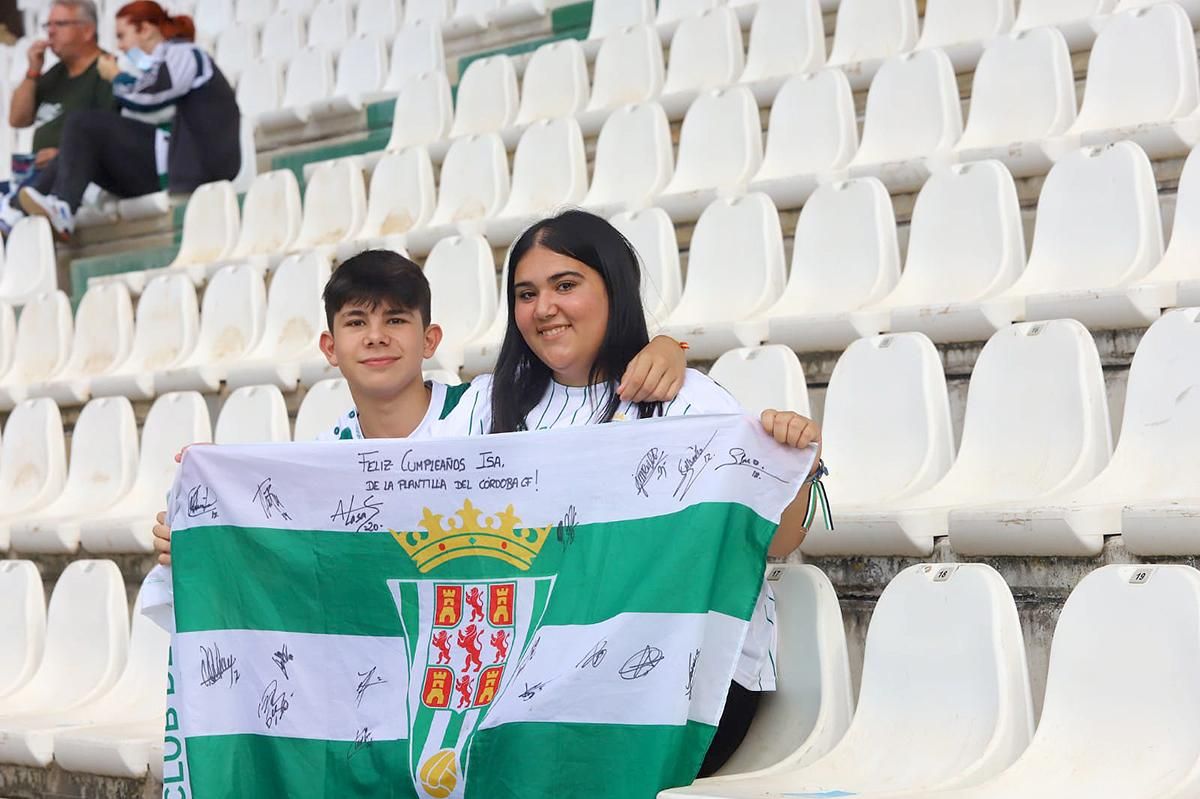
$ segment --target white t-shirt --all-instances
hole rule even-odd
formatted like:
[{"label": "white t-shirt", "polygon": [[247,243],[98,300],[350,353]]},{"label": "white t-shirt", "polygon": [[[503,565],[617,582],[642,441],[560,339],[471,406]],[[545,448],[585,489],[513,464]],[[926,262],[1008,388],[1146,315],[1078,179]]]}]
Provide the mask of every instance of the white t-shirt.
[{"label": "white t-shirt", "polygon": [[[765,579],[753,614],[734,679],[745,688],[756,691],[775,691],[777,637],[774,608],[775,600]],[[552,382],[544,397],[525,417],[529,431],[553,429],[597,423],[608,398],[607,390],[565,386]],[[448,417],[433,425],[433,435],[437,437],[486,435],[491,429],[492,375],[476,377]],[[663,416],[673,416],[747,413],[724,388],[702,373],[688,368],[681,390],[674,400],[663,405]],[[636,403],[621,402],[612,421],[633,421],[639,418]]]},{"label": "white t-shirt", "polygon": [[[427,381],[431,394],[429,406],[425,415],[419,425],[406,437],[413,439],[425,438],[429,436],[434,423],[448,415],[467,389],[468,385],[448,386],[436,381]],[[334,426],[323,431],[315,439],[320,442],[341,440],[364,439],[361,428],[357,409],[353,407],[341,415]]]}]

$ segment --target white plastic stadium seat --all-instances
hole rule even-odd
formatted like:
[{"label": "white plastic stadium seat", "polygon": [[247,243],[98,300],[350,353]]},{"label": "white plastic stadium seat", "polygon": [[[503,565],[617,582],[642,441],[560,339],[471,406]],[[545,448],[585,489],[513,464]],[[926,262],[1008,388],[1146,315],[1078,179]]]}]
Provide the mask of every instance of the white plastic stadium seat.
[{"label": "white plastic stadium seat", "polygon": [[[228,260],[232,262],[251,262],[263,267],[289,250],[299,233],[302,218],[300,189],[295,175],[289,168],[260,174],[253,181],[244,199],[242,210],[242,223],[237,243]],[[210,273],[215,271],[223,262],[209,265]]]},{"label": "white plastic stadium seat", "polygon": [[651,205],[669,182],[674,171],[670,124],[661,107],[655,103],[624,106],[612,111],[600,133],[595,146],[593,177],[590,189],[580,204],[600,215],[609,215],[618,211],[640,209]]},{"label": "white plastic stadium seat", "polygon": [[794,351],[782,345],[767,345],[729,350],[716,360],[709,372],[709,377],[730,392],[750,415],[757,416],[767,409],[788,410],[807,416],[811,414],[806,383],[802,367]]},{"label": "white plastic stadium seat", "polygon": [[572,116],[586,108],[589,97],[589,81],[586,57],[580,42],[571,39],[544,44],[534,52],[526,66],[522,80],[520,104],[516,120],[519,127],[541,120]]},{"label": "white plastic stadium seat", "polygon": [[681,118],[698,94],[707,90],[716,89],[734,84],[744,71],[745,61],[741,30],[735,13],[726,6],[718,6],[681,22],[671,42],[668,65],[660,102],[671,118]]},{"label": "white plastic stadium seat", "polygon": [[655,0],[594,0],[588,36],[589,40],[602,39],[627,27],[652,23],[655,15]]},{"label": "white plastic stadium seat", "polygon": [[393,128],[386,150],[397,151],[412,147],[423,147],[435,145],[448,137],[453,117],[453,107],[450,84],[442,71],[430,71],[407,79],[397,90]]},{"label": "white plastic stadium seat", "polygon": [[915,0],[840,0],[837,7],[837,18],[832,48],[829,53],[828,64],[845,70],[854,89],[859,90],[868,87],[883,60],[914,49],[918,40],[918,22]]},{"label": "white plastic stadium seat", "polygon": [[[182,237],[178,253],[166,269],[185,269],[196,285],[203,282],[210,264],[229,257],[236,246],[240,231],[240,216],[236,189],[231,181],[218,181],[200,186],[190,196],[185,211]],[[121,275],[134,293],[140,293],[144,288],[146,281],[160,274],[163,270],[148,270],[141,272],[129,272]]]},{"label": "white plastic stadium seat", "polygon": [[235,0],[235,20],[237,24],[230,29],[243,28],[252,28],[262,25],[276,9],[276,0]]},{"label": "white plastic stadium seat", "polygon": [[277,63],[285,63],[302,50],[306,41],[304,18],[296,13],[282,8],[273,14],[263,25],[260,51],[262,58]]},{"label": "white plastic stadium seat", "polygon": [[389,74],[384,87],[387,92],[399,91],[410,79],[430,71],[444,73],[445,67],[444,45],[439,27],[431,23],[420,23],[404,27],[396,34],[392,48]]},{"label": "white plastic stadium seat", "polygon": [[310,387],[302,400],[296,416],[295,425],[294,440],[300,442],[312,441],[325,431],[334,427],[341,415],[354,405],[346,381],[342,378],[334,378],[321,381]]},{"label": "white plastic stadium seat", "polygon": [[844,73],[836,68],[792,77],[780,89],[771,107],[766,147],[763,161],[750,186],[750,190],[765,192],[781,208],[798,208],[823,180],[844,176],[845,169],[858,147],[858,130],[853,95]]},{"label": "white plastic stadium seat", "polygon": [[287,257],[273,273],[267,296],[267,307],[263,333],[256,347],[247,353],[242,361],[230,365],[226,374],[226,383],[231,388],[260,384],[272,384],[285,391],[295,391],[302,365],[317,359],[324,364],[318,348],[319,335],[326,326],[321,294],[330,274],[330,263],[328,257],[315,253],[306,253]]},{"label": "white plastic stadium seat", "polygon": [[893,578],[881,594],[868,627],[858,705],[846,733],[828,754],[807,765],[782,764],[755,774],[699,782],[689,788],[663,792],[660,797],[704,796],[714,799],[773,796],[844,796],[910,790],[929,791],[978,783],[1002,771],[1018,757],[1031,738],[1034,718],[1021,626],[1013,596],[1000,574],[985,564],[934,564],[912,565]]},{"label": "white plastic stadium seat", "polygon": [[1200,138],[1200,115],[1196,114],[1200,93],[1200,78],[1192,23],[1177,5],[1169,4],[1130,10],[1113,15],[1098,36],[1089,58],[1086,90],[1072,132],[1080,134],[1083,145],[1095,145],[1131,139],[1155,159],[1186,154]]},{"label": "white plastic stadium seat", "polygon": [[260,58],[249,62],[239,79],[236,91],[236,99],[241,112],[253,125],[257,125],[258,118],[268,113],[278,111],[283,100],[283,65],[271,60]]},{"label": "white plastic stadium seat", "polygon": [[938,342],[983,340],[1022,316],[1023,306],[1020,300],[992,301],[1019,277],[1026,262],[1021,210],[1014,181],[1001,162],[989,160],[957,165],[935,171],[919,192],[912,211],[905,267],[894,290],[878,304],[867,309],[866,314],[884,310],[890,315],[890,331],[920,331]]},{"label": "white plastic stadium seat", "polygon": [[677,25],[683,20],[699,15],[717,6],[719,0],[660,0],[655,19],[657,25],[671,30],[675,28],[667,26]]},{"label": "white plastic stadium seat", "polygon": [[974,68],[983,50],[985,42],[1008,31],[1014,22],[1015,0],[927,0],[923,16],[921,35],[917,44],[918,49],[941,49],[946,52],[957,72],[964,72]]},{"label": "white plastic stadium seat", "polygon": [[314,117],[331,117],[361,111],[366,104],[382,97],[381,92],[388,75],[388,59],[386,46],[382,37],[372,34],[360,34],[345,45],[337,58],[336,77],[331,96],[313,105],[311,112]]},{"label": "white plastic stadium seat", "polygon": [[514,123],[518,109],[518,88],[516,72],[511,59],[505,54],[473,60],[458,82],[454,120],[450,135],[454,138],[503,130]]},{"label": "white plastic stadium seat", "polygon": [[629,242],[639,257],[641,268],[640,293],[648,327],[652,335],[661,327],[679,302],[682,289],[682,278],[678,245],[674,226],[665,212],[657,207],[617,214],[609,221]]},{"label": "white plastic stadium seat", "polygon": [[799,351],[839,351],[856,338],[886,331],[889,320],[888,312],[865,310],[882,299],[896,286],[900,272],[900,257],[892,204],[884,185],[872,177],[827,184],[818,188],[802,208],[794,237],[792,264],[786,288],[771,307],[747,327],[741,338],[749,343],[765,331],[765,340],[787,345]]},{"label": "white plastic stadium seat", "polygon": [[1053,26],[1063,33],[1073,53],[1088,49],[1096,36],[1096,31],[1106,20],[1105,15],[1113,10],[1117,0],[1021,0],[1013,28],[1016,32],[1040,27]]},{"label": "white plastic stadium seat", "polygon": [[451,0],[408,0],[405,4],[405,28],[422,23],[440,25],[451,17]]},{"label": "white plastic stadium seat", "polygon": [[348,44],[354,29],[353,10],[348,0],[321,0],[313,8],[309,17],[307,42],[309,46],[335,52],[339,51]]},{"label": "white plastic stadium seat", "polygon": [[750,31],[744,70],[739,79],[741,83],[750,85],[760,103],[766,105],[773,99],[784,82],[791,76],[816,72],[824,65],[826,52],[823,20],[818,0],[759,0]]},{"label": "white plastic stadium seat", "polygon": [[679,152],[674,175],[657,202],[676,222],[696,220],[715,198],[741,195],[760,168],[763,156],[761,126],[758,107],[748,88],[736,86],[703,92],[689,108],[680,132]]},{"label": "white plastic stadium seat", "polygon": [[718,772],[716,777],[740,775],[775,765],[804,766],[826,754],[846,732],[853,714],[853,698],[844,626],[838,598],[828,577],[813,565],[772,565],[767,568],[767,579],[773,590],[781,663],[787,664],[778,675],[777,690],[763,695],[757,712],[743,742]]},{"label": "white plastic stadium seat", "polygon": [[223,32],[217,40],[214,56],[222,71],[230,81],[237,82],[241,75],[258,57],[260,35],[257,27],[253,25],[237,25]]},{"label": "white plastic stadium seat", "polygon": [[[407,232],[426,224],[432,216],[436,203],[436,193],[432,163],[428,152],[424,147],[415,146],[396,152],[388,152],[377,162],[371,174],[365,219],[353,245],[355,251],[376,248],[402,250]],[[350,254],[344,245],[339,251],[339,255]]]},{"label": "white plastic stadium seat", "polygon": [[849,165],[849,174],[855,177],[876,176],[893,192],[917,190],[933,169],[953,162],[955,146],[963,130],[960,96],[953,67],[945,53],[939,50],[926,50],[896,56],[884,62],[869,90],[860,147]]},{"label": "white plastic stadium seat", "polygon": [[149,409],[143,428],[138,469],[132,489],[115,505],[103,513],[87,518],[81,526],[81,546],[89,552],[151,552],[152,548],[151,526],[146,523],[162,506],[176,471],[175,455],[186,445],[211,442],[211,428],[207,406],[200,394],[193,392],[177,392],[160,396]]},{"label": "white plastic stadium seat", "polygon": [[0,730],[10,718],[23,714],[67,711],[103,695],[115,683],[126,663],[129,637],[129,612],[123,578],[115,563],[102,560],[75,560],[67,565],[57,580],[48,605],[44,654],[31,679],[13,693],[5,696],[0,718]]},{"label": "white plastic stadium seat", "polygon": [[74,334],[69,357],[63,369],[47,381],[35,382],[28,386],[28,396],[48,396],[63,406],[83,404],[90,395],[90,382],[93,377],[115,370],[128,358],[132,348],[134,328],[132,303],[127,288],[120,282],[93,284],[83,296],[76,313]]},{"label": "white plastic stadium seat", "polygon": [[5,646],[0,649],[0,698],[16,691],[30,679],[41,660],[45,639],[45,600],[41,576],[35,563],[25,560],[6,560],[0,563],[0,630],[4,633]]},{"label": "white plastic stadium seat", "polygon": [[312,108],[333,94],[334,78],[333,62],[330,52],[318,46],[310,45],[294,56],[287,65],[283,96],[280,109],[259,114],[255,120],[259,130],[275,131],[307,124],[311,116]]},{"label": "white plastic stadium seat", "polygon": [[1038,204],[1037,222],[1027,267],[1016,283],[1000,297],[1024,297],[1026,320],[1072,317],[1095,329],[1144,327],[1159,316],[1162,308],[1174,304],[1170,284],[1145,284],[1132,288],[1158,264],[1163,254],[1162,228],[1155,177],[1147,155],[1131,141],[1073,151],[1059,160],[1046,178]]},{"label": "white plastic stadium seat", "polygon": [[61,494],[65,482],[66,460],[63,426],[59,410],[52,400],[40,398],[22,401],[8,416],[0,449],[0,552],[8,549],[12,524],[44,508]]},{"label": "white plastic stadium seat", "polygon": [[17,328],[16,321],[16,315],[12,306],[6,302],[0,301],[0,383],[2,383],[11,367],[15,356],[15,345]]},{"label": "white plastic stadium seat", "polygon": [[835,531],[828,530],[819,514],[803,543],[802,551],[809,556],[906,552],[928,554],[932,540],[914,541],[901,523],[891,526],[875,523],[874,515],[932,487],[945,476],[954,459],[954,444],[948,391],[939,354],[932,342],[920,333],[896,333],[861,339],[850,344],[838,360],[828,381],[822,430],[823,442],[839,451],[839,467],[824,479],[831,496],[837,496]]},{"label": "white plastic stadium seat", "polygon": [[372,34],[390,37],[395,32],[402,28],[402,5],[400,0],[360,0],[356,3],[355,16],[355,36],[360,36]]},{"label": "white plastic stadium seat", "polygon": [[235,19],[233,0],[198,0],[193,17],[197,36],[206,41],[213,41],[225,30],[233,26]]},{"label": "white plastic stadium seat", "polygon": [[505,260],[498,283],[497,311],[493,321],[482,334],[470,341],[465,348],[462,374],[469,377],[491,371],[494,367],[507,327],[508,305],[505,287],[507,283],[508,271],[507,261]]},{"label": "white plastic stadium seat", "polygon": [[147,286],[137,306],[132,348],[129,357],[108,373],[93,377],[90,385],[93,396],[126,396],[132,399],[147,399],[154,396],[154,373],[181,365],[195,348],[199,329],[199,313],[194,286],[185,274],[174,273],[155,278]]},{"label": "white plastic stadium seat", "polygon": [[580,125],[587,136],[600,130],[611,111],[626,104],[641,103],[656,99],[661,93],[665,76],[665,70],[662,46],[653,28],[646,25],[638,25],[611,34],[601,43],[594,65],[591,95],[586,112],[580,115]]},{"label": "white plastic stadium seat", "polygon": [[997,38],[990,42],[979,61],[974,74],[969,118],[956,148],[959,159],[964,162],[992,159],[999,159],[1018,177],[1045,174],[1057,158],[1077,145],[1078,136],[1066,133],[1076,119],[1075,80],[1067,42],[1056,28],[1046,27],[1015,33]]},{"label": "white plastic stadium seat", "polygon": [[[8,410],[27,397],[32,384],[55,379],[63,372],[70,358],[73,328],[70,302],[62,291],[51,291],[35,298],[24,306],[17,328],[13,362],[0,385],[0,409]],[[10,261],[10,267],[18,265]]]},{"label": "white plastic stadium seat", "polygon": [[1167,2],[1177,5],[1187,13],[1193,25],[1200,24],[1200,3],[1195,0],[1119,0],[1116,10],[1121,11],[1146,7]]},{"label": "white plastic stadium seat", "polygon": [[753,328],[747,341],[743,322],[759,316],[779,296],[785,281],[784,251],[778,213],[766,194],[752,194],[737,198],[722,198],[715,201],[704,211],[693,232],[689,254],[688,277],[679,304],[671,314],[662,332],[689,343],[692,357],[713,358],[734,347],[761,343],[766,323]]},{"label": "white plastic stadium seat", "polygon": [[208,393],[218,392],[229,363],[238,361],[257,344],[263,333],[266,310],[266,295],[261,274],[248,264],[234,264],[221,269],[211,279],[204,294],[195,346],[186,358],[167,369],[156,372],[153,377],[156,395],[172,391],[196,390]]},{"label": "white plastic stadium seat", "polygon": [[15,305],[21,305],[41,293],[57,289],[57,272],[54,243],[48,220],[41,216],[24,217],[15,224],[6,241],[4,262],[0,270],[0,301]]},{"label": "white plastic stadium seat", "polygon": [[496,316],[495,265],[490,244],[478,235],[445,238],[438,242],[425,260],[424,271],[430,283],[432,300],[432,321],[442,326],[443,338],[433,358],[427,360],[424,366],[456,373],[462,365],[465,346],[484,332]]},{"label": "white plastic stadium seat", "polygon": [[[73,708],[24,714],[0,721],[0,758],[6,762],[44,768],[54,759],[58,760],[57,738],[65,733],[80,731],[99,724],[155,723],[157,728],[162,726],[167,685],[167,654],[170,638],[165,630],[140,612],[140,596],[134,607],[132,630],[128,643],[128,656],[117,680],[108,690]],[[88,747],[68,750],[68,763],[78,766],[96,765],[102,767],[106,757]],[[143,743],[147,759],[142,765],[143,770],[148,764],[148,751]],[[156,738],[162,735],[161,729],[156,729]]]},{"label": "white plastic stadium seat", "polygon": [[[1200,573],[1185,565],[1106,565],[1086,575],[1067,598],[1057,622],[1051,646],[1044,703],[1037,730],[1024,754],[999,776],[973,788],[936,794],[939,799],[1054,799],[1068,795],[1101,799],[1184,799],[1197,795],[1200,754],[1200,690],[1191,677],[1200,661]],[[1137,691],[1110,691],[1113,685],[1138,685]],[[1107,701],[1095,702],[1096,691],[1108,691]]]},{"label": "white plastic stadium seat", "polygon": [[21,552],[73,553],[78,550],[81,522],[92,515],[107,511],[131,489],[137,467],[138,455],[137,425],[131,403],[125,397],[107,397],[93,400],[84,407],[76,421],[72,435],[70,461],[62,491],[54,500],[35,512],[24,514],[12,526],[12,547]]},{"label": "white plastic stadium seat", "polygon": [[499,134],[493,133],[458,138],[452,143],[442,164],[439,181],[437,206],[428,226],[409,232],[407,240],[408,249],[416,255],[427,253],[436,241],[446,235],[481,232],[484,220],[497,214],[508,199],[510,186],[507,153]]},{"label": "white plastic stadium seat", "polygon": [[583,137],[578,124],[572,116],[559,119],[537,121],[526,128],[514,155],[511,188],[507,202],[494,218],[487,220],[485,229],[488,240],[495,246],[507,245],[516,239],[525,228],[561,207],[579,205],[588,191],[587,159]]},{"label": "white plastic stadium seat", "polygon": [[278,387],[271,385],[252,385],[239,388],[233,391],[223,404],[213,431],[213,441],[217,444],[237,444],[283,442],[291,440],[289,420],[285,400]]},{"label": "white plastic stadium seat", "polygon": [[1128,289],[1132,295],[1141,290],[1143,285],[1165,285],[1167,293],[1163,297],[1165,304],[1183,307],[1200,306],[1200,265],[1193,256],[1200,244],[1200,149],[1195,149],[1187,159],[1179,180],[1170,242],[1159,264],[1143,278]]},{"label": "white plastic stadium seat", "polygon": [[362,226],[366,214],[367,196],[361,161],[355,157],[319,162],[308,179],[304,194],[304,206],[300,229],[297,237],[291,245],[293,251],[333,249],[339,244],[354,238]]}]

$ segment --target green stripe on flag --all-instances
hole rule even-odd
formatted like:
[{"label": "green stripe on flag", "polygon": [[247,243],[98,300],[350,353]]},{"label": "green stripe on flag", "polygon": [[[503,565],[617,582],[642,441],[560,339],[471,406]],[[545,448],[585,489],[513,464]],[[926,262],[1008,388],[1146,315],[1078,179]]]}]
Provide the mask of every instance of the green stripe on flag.
[{"label": "green stripe on flag", "polygon": [[[758,598],[744,588],[760,579],[765,565],[761,555],[777,526],[743,505],[705,502],[666,516],[580,526],[564,532],[563,543],[553,531],[528,572],[491,558],[463,557],[441,565],[427,578],[451,581],[554,575],[563,583],[589,586],[589,590],[558,594],[542,622],[546,624],[594,624],[624,612],[701,613],[711,610],[748,620]],[[182,632],[222,629],[244,629],[355,635],[403,635],[403,630],[385,581],[414,575],[406,554],[390,534],[210,526],[179,531],[173,539],[177,629]],[[699,552],[716,553],[716,558],[697,558]],[[708,572],[700,571],[700,562],[710,563]]]}]

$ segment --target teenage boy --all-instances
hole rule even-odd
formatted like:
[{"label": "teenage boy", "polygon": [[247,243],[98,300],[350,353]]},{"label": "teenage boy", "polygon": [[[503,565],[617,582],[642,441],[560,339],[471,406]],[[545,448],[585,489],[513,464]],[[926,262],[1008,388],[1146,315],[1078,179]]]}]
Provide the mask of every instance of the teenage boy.
[{"label": "teenage boy", "polygon": [[[328,329],[320,335],[320,348],[327,359],[346,379],[354,404],[317,440],[423,437],[431,425],[451,412],[469,385],[449,386],[422,378],[422,362],[433,355],[442,339],[442,329],[431,321],[431,291],[421,267],[396,252],[370,249],[347,260],[335,270],[323,293]],[[679,390],[686,367],[683,349],[673,338],[659,336],[631,361],[618,389],[621,398],[633,401],[670,401]],[[170,530],[161,511],[153,529],[155,546],[161,565],[170,566]]]}]

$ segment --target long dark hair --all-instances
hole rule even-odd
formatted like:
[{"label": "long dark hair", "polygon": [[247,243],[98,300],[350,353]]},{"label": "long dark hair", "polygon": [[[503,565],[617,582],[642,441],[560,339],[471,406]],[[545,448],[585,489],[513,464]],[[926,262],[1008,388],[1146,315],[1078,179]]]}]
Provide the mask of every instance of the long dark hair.
[{"label": "long dark hair", "polygon": [[[540,246],[558,254],[572,258],[594,269],[602,277],[608,296],[609,316],[604,338],[588,379],[590,385],[604,384],[606,392],[599,422],[610,422],[621,404],[614,388],[630,362],[647,344],[649,339],[640,292],[640,266],[636,251],[621,233],[603,218],[580,210],[569,210],[534,224],[514,244],[509,254],[505,289],[508,303],[506,332],[493,376],[492,405],[492,433],[526,430],[525,417],[543,397],[552,379],[552,372],[531,350],[515,323],[515,282],[517,265],[532,248]],[[643,402],[638,405],[639,418],[661,414],[661,404]]]}]

